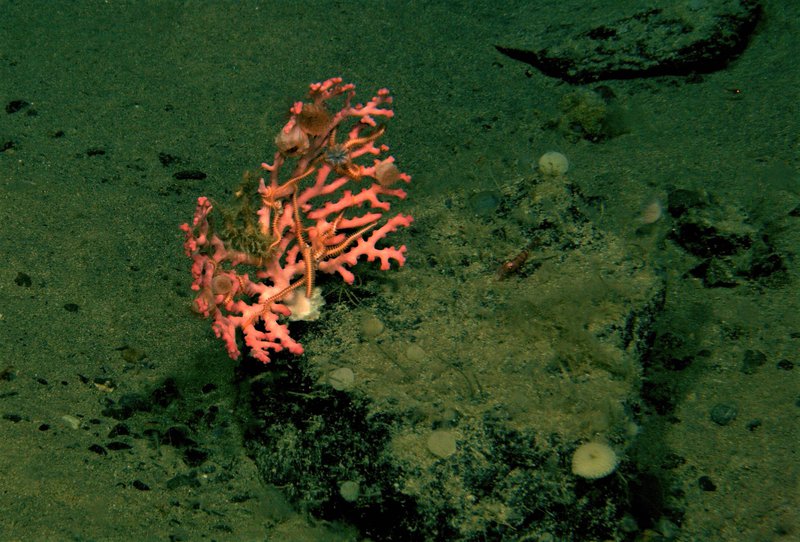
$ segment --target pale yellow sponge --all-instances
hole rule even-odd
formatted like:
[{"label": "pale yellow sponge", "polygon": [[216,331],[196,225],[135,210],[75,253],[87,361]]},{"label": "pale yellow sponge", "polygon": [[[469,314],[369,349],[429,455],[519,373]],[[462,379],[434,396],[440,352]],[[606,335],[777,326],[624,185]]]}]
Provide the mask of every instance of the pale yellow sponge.
[{"label": "pale yellow sponge", "polygon": [[576,475],[589,479],[597,479],[602,478],[612,473],[616,468],[618,464],[618,459],[614,450],[606,444],[599,442],[588,442],[581,445],[575,450],[572,460],[572,472]]}]

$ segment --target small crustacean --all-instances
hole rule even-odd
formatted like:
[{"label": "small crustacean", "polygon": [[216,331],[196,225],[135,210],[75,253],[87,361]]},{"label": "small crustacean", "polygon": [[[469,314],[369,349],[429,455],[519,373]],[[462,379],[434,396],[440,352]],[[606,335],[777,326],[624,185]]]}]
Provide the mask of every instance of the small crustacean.
[{"label": "small crustacean", "polygon": [[503,280],[513,274],[517,273],[527,260],[529,256],[529,251],[526,247],[513,258],[507,260],[499,267],[497,275],[498,280]]},{"label": "small crustacean", "polygon": [[518,273],[528,260],[531,250],[536,243],[533,241],[529,241],[523,248],[523,249],[512,258],[504,261],[500,267],[498,268],[497,275],[498,280],[503,280],[514,274]]}]

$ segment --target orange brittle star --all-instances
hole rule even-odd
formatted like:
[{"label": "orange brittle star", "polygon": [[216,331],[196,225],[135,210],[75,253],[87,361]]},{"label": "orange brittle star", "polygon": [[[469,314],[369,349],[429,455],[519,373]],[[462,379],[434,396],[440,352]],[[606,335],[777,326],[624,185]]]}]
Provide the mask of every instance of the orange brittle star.
[{"label": "orange brittle star", "polygon": [[342,242],[328,247],[327,242],[336,235],[338,227],[343,217],[343,213],[339,214],[332,224],[330,229],[320,234],[309,244],[304,237],[303,233],[304,229],[302,225],[297,198],[297,191],[292,193],[292,198],[296,236],[297,241],[304,264],[304,273],[302,277],[282,290],[268,298],[263,304],[262,314],[269,311],[272,303],[281,299],[304,284],[306,298],[311,298],[315,282],[315,275],[320,263],[329,258],[340,255],[365,233],[376,226],[377,220],[361,228],[347,237]]},{"label": "orange brittle star", "polygon": [[362,180],[362,166],[354,163],[351,156],[351,149],[371,142],[377,139],[386,131],[386,125],[380,125],[377,129],[368,135],[357,138],[350,139],[340,144],[335,143],[336,133],[335,127],[331,132],[328,143],[328,149],[323,153],[322,157],[325,162],[332,167],[337,174],[346,176],[356,181]]}]

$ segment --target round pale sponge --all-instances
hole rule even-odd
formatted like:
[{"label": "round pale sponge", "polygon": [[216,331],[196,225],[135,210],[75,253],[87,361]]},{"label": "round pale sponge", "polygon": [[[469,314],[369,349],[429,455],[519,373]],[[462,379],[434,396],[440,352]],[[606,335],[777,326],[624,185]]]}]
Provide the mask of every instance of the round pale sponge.
[{"label": "round pale sponge", "polygon": [[616,454],[612,448],[606,444],[598,442],[587,442],[578,447],[575,451],[572,458],[572,472],[576,475],[589,479],[597,479],[602,478],[612,473],[616,468],[618,464],[618,459]]},{"label": "round pale sponge", "polygon": [[539,170],[543,175],[554,176],[562,176],[569,170],[569,161],[564,154],[554,151],[550,151],[545,153],[540,157],[538,162]]}]

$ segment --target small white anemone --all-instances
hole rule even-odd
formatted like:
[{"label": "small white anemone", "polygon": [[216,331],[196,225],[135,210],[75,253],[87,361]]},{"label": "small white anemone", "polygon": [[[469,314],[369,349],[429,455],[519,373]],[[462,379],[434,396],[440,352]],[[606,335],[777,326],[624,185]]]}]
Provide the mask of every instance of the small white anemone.
[{"label": "small white anemone", "polygon": [[318,287],[312,290],[312,294],[310,298],[306,297],[305,290],[298,289],[288,298],[282,302],[291,310],[290,321],[314,321],[318,319],[320,315],[320,310],[325,304],[325,300],[322,296],[320,287]]}]

